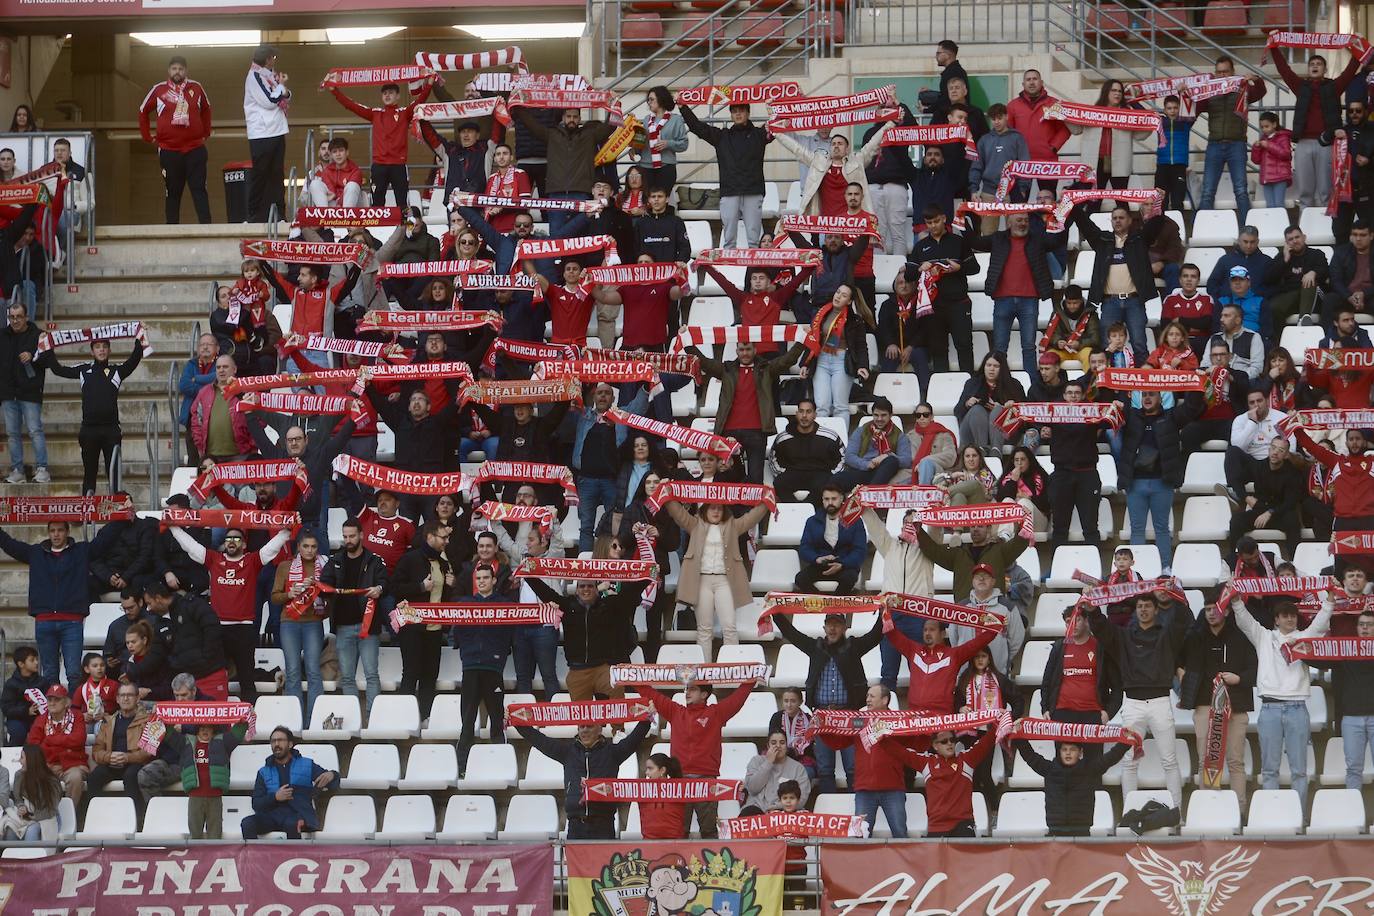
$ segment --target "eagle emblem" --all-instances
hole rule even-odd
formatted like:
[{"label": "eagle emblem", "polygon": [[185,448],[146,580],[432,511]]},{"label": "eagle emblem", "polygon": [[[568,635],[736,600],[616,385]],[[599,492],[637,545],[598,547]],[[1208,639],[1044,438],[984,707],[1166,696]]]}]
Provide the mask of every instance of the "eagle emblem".
[{"label": "eagle emblem", "polygon": [[1225,904],[1236,891],[1259,857],[1259,850],[1249,851],[1237,846],[1204,869],[1203,862],[1188,860],[1176,863],[1164,857],[1150,847],[1141,847],[1125,856],[1140,879],[1165,905],[1172,916],[1217,916],[1224,912]]}]

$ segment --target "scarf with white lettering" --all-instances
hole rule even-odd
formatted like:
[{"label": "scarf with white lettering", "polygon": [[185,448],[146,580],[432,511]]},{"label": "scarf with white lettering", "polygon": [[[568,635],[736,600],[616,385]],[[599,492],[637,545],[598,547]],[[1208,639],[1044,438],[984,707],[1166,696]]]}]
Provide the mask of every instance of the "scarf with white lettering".
[{"label": "scarf with white lettering", "polygon": [[428,626],[512,626],[542,625],[548,627],[558,627],[562,619],[562,609],[553,602],[535,603],[491,603],[482,601],[463,603],[413,603],[403,600],[392,611],[390,617],[393,629],[398,632],[407,625],[422,624]]},{"label": "scarf with white lettering", "polygon": [[890,631],[892,627],[890,614],[895,613],[943,622],[952,625],[963,626],[983,632],[1000,633],[1005,627],[1005,620],[997,613],[986,608],[972,607],[923,596],[917,596],[893,592],[888,592],[880,596],[886,609],[884,631]]},{"label": "scarf with white lettering", "polygon": [[778,592],[770,591],[766,596],[763,612],[758,619],[758,631],[761,637],[773,633],[772,616],[777,614],[794,615],[818,615],[868,613],[879,610],[881,599],[876,596],[845,596],[818,594]]},{"label": "scarf with white lettering", "polygon": [[739,779],[709,778],[624,779],[616,778],[583,778],[582,783],[583,802],[615,803],[662,803],[691,804],[738,800],[744,799],[743,784]]},{"label": "scarf with white lettering", "polygon": [[562,486],[564,493],[564,503],[570,506],[579,504],[574,477],[570,469],[564,465],[519,461],[500,461],[488,460],[481,465],[472,479],[473,486],[478,488],[491,481],[514,481],[524,483]]},{"label": "scarf with white lettering", "polygon": [[134,519],[134,509],[124,497],[106,496],[0,496],[0,523],[34,525],[54,521],[104,523],[114,521],[125,521]]},{"label": "scarf with white lettering", "polygon": [[935,486],[909,485],[861,485],[851,493],[841,510],[840,519],[845,524],[852,524],[860,518],[865,509],[902,510],[921,508],[932,505],[942,505],[946,495],[944,490]]},{"label": "scarf with white lettering", "polygon": [[654,715],[653,703],[640,698],[630,697],[626,699],[578,701],[514,703],[506,707],[506,723],[513,726],[523,725],[537,728],[576,725],[587,725],[596,726],[608,723],[621,724],[646,720]]},{"label": "scarf with white lettering", "polygon": [[302,206],[296,211],[294,222],[297,227],[322,228],[341,228],[399,226],[403,220],[402,208],[396,206],[384,207],[361,206],[353,207],[328,207]]},{"label": "scarf with white lettering", "polygon": [[240,242],[240,253],[242,257],[294,263],[321,264],[339,264],[363,266],[371,256],[370,249],[365,245],[357,243],[319,242],[292,240],[245,239]]},{"label": "scarf with white lettering", "polygon": [[929,506],[916,510],[918,514],[917,523],[937,527],[966,528],[976,526],[999,526],[1003,524],[1019,525],[1019,535],[1028,540],[1034,540],[1033,523],[1025,508],[1015,503],[995,503],[993,504],[936,507]]},{"label": "scarf with white lettering", "polygon": [[575,255],[599,251],[605,251],[605,264],[610,265],[619,263],[620,259],[615,239],[609,234],[553,239],[547,238],[522,239],[518,244],[512,265],[511,273],[518,273],[520,263],[525,260],[560,259]]},{"label": "scarf with white lettering", "polygon": [[354,398],[342,395],[320,395],[289,392],[263,391],[241,398],[234,403],[234,411],[242,413],[258,411],[318,416],[350,412]]},{"label": "scarf with white lettering", "polygon": [[580,357],[587,362],[603,362],[645,364],[660,373],[682,374],[690,376],[700,385],[702,378],[699,358],[693,355],[684,353],[665,353],[636,350],[610,350],[583,348]]},{"label": "scarf with white lettering", "polygon": [[772,667],[764,663],[738,662],[739,663],[627,664],[612,665],[610,673],[612,686],[682,687],[694,684],[738,684],[765,679],[771,676]]},{"label": "scarf with white lettering", "polygon": [[507,103],[510,108],[519,106],[535,108],[578,109],[600,109],[606,111],[612,123],[622,120],[624,116],[621,100],[611,91],[594,89],[572,90],[545,88],[513,88]]},{"label": "scarf with white lettering", "polygon": [[227,485],[241,486],[261,482],[275,482],[295,479],[300,486],[303,494],[309,491],[308,479],[296,459],[260,460],[216,463],[211,469],[199,475],[189,487],[190,496],[201,501],[208,500],[214,490]]},{"label": "scarf with white lettering", "polygon": [[490,274],[494,268],[494,262],[486,259],[449,259],[445,260],[410,262],[388,262],[381,265],[378,270],[379,279],[402,278],[408,279],[424,277],[458,276]]},{"label": "scarf with white lettering", "polygon": [[383,311],[373,310],[366,313],[356,327],[358,332],[382,331],[389,333],[404,333],[417,330],[448,332],[466,331],[484,327],[489,327],[499,332],[504,322],[498,313],[483,311]]},{"label": "scarf with white lettering", "polygon": [[778,810],[756,815],[721,819],[718,823],[720,839],[750,839],[781,838],[809,839],[814,838],[868,838],[869,826],[864,815],[821,813],[801,810],[790,812]]},{"label": "scarf with white lettering", "polygon": [[140,321],[128,321],[109,324],[88,328],[46,331],[40,333],[36,348],[39,353],[53,349],[78,344],[88,344],[98,341],[106,341],[124,339],[135,339],[142,345],[144,356],[151,356],[154,351],[148,341],[146,330]]},{"label": "scarf with white lettering", "polygon": [[518,404],[535,404],[568,401],[578,410],[583,406],[581,386],[575,377],[564,378],[496,381],[484,379],[463,385],[459,390],[458,403],[460,408],[473,401],[495,407]]},{"label": "scarf with white lettering", "polygon": [[1060,224],[1064,223],[1072,209],[1079,204],[1105,200],[1113,200],[1139,204],[1142,208],[1142,213],[1148,217],[1161,214],[1164,195],[1163,190],[1150,188],[1127,188],[1125,189],[1070,189],[1062,192],[1053,214],[1054,220]]},{"label": "scarf with white lettering", "polygon": [[1095,172],[1092,166],[1086,163],[1051,160],[1013,160],[1003,167],[995,197],[999,202],[1005,199],[1015,181],[1032,179],[1044,181],[1054,181],[1069,180],[1077,183],[1088,184],[1095,182]]},{"label": "scarf with white lettering", "polygon": [[1099,382],[1103,387],[1123,391],[1134,391],[1205,392],[1209,381],[1208,376],[1194,371],[1142,368],[1109,368],[1102,371]]},{"label": "scarf with white lettering", "polygon": [[1335,216],[1341,203],[1350,203],[1353,199],[1353,176],[1348,137],[1338,137],[1333,138],[1330,151],[1331,163],[1332,187],[1329,201],[1325,211],[1328,216]]},{"label": "scarf with white lettering", "polygon": [[741,449],[740,443],[735,439],[626,412],[619,408],[611,407],[604,416],[610,421],[653,436],[702,452],[712,454],[723,460],[730,458]]},{"label": "scarf with white lettering", "polygon": [[1374,639],[1357,637],[1308,637],[1295,639],[1281,646],[1280,651],[1287,662],[1300,661],[1374,661]]},{"label": "scarf with white lettering", "polygon": [[705,265],[719,266],[723,265],[770,268],[818,267],[822,261],[820,249],[774,248],[759,248],[729,248],[703,249],[692,263],[694,267]]},{"label": "scarf with white lettering", "polygon": [[1049,740],[1061,742],[1103,744],[1122,743],[1138,749],[1142,746],[1143,740],[1139,734],[1122,726],[1064,722],[1028,717],[1019,721],[1007,736],[1008,740]]},{"label": "scarf with white lettering", "polygon": [[426,496],[453,495],[470,490],[473,478],[461,472],[425,473],[402,470],[362,459],[346,454],[340,454],[334,460],[332,466],[334,473],[374,489],[384,489],[411,495]]},{"label": "scarf with white lettering", "polygon": [[163,510],[159,524],[160,531],[172,527],[237,528],[243,530],[260,530],[271,531],[294,530],[300,526],[300,516],[298,512],[254,509],[244,510],[222,510],[204,509],[196,510],[168,507]]},{"label": "scarf with white lettering", "polygon": [[589,559],[542,557],[526,557],[512,573],[513,578],[545,578],[568,579],[583,581],[644,581],[656,579],[660,571],[658,565],[651,561],[633,559]]}]

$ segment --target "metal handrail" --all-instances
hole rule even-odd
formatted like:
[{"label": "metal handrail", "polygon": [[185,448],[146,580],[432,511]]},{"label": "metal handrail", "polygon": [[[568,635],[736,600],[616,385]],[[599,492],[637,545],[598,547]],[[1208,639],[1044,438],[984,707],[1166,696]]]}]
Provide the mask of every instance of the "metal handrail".
[{"label": "metal handrail", "polygon": [[288,212],[293,218],[298,208],[299,198],[299,189],[296,184],[297,173],[297,166],[292,165],[287,176],[287,202]]},{"label": "metal handrail", "polygon": [[269,240],[276,240],[279,236],[279,228],[280,214],[275,202],[269,205],[268,217],[266,227],[266,235]]},{"label": "metal handrail", "polygon": [[149,463],[149,509],[155,511],[158,507],[160,488],[160,464],[158,444],[157,440],[159,425],[159,406],[156,401],[152,401],[147,404],[145,419],[144,439]]},{"label": "metal handrail", "polygon": [[[180,361],[173,360],[169,367],[167,401],[169,414],[172,419],[171,425],[171,439],[172,459],[174,463],[178,461],[181,454],[181,426],[177,419],[179,415],[179,380],[184,364]],[[157,508],[156,503],[151,508]]]}]

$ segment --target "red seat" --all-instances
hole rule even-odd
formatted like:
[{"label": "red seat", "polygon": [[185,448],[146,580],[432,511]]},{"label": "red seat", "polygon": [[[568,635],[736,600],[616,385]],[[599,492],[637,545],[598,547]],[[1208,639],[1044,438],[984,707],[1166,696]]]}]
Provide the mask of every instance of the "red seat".
[{"label": "red seat", "polygon": [[736,38],[735,43],[745,47],[758,45],[771,46],[781,45],[785,42],[787,29],[783,17],[766,15],[751,15],[740,18],[739,24],[742,28],[740,35]]},{"label": "red seat", "polygon": [[1151,10],[1145,13],[1145,24],[1141,30],[1147,36],[1152,25],[1155,35],[1167,35],[1175,37],[1186,37],[1192,32],[1189,26],[1191,19],[1190,13],[1181,2],[1161,2],[1157,4],[1158,10]]},{"label": "red seat", "polygon": [[1306,0],[1267,0],[1261,25],[1265,33],[1278,30],[1304,31],[1306,27]]},{"label": "red seat", "polygon": [[650,12],[673,11],[676,7],[676,3],[671,0],[639,0],[628,4],[628,9],[635,12]]},{"label": "red seat", "polygon": [[1242,0],[1211,0],[1204,13],[1203,32],[1210,37],[1243,35],[1248,29],[1248,5]]},{"label": "red seat", "polygon": [[720,16],[713,19],[703,15],[683,20],[684,24],[683,30],[676,42],[679,46],[691,46],[700,41],[703,48],[708,42],[713,42],[717,46],[723,45],[725,41],[725,30]]},{"label": "red seat", "polygon": [[695,9],[708,10],[714,10],[721,9],[730,5],[734,0],[691,0],[690,6]]},{"label": "red seat", "polygon": [[1119,39],[1127,38],[1132,35],[1130,11],[1116,3],[1103,3],[1090,8],[1087,23],[1087,32]]},{"label": "red seat", "polygon": [[664,42],[664,28],[661,16],[657,13],[627,13],[623,15],[621,26],[621,44],[626,47],[660,47]]},{"label": "red seat", "polygon": [[810,10],[806,18],[806,27],[798,37],[797,44],[805,44],[808,40],[821,38],[828,29],[828,42],[835,44],[842,44],[844,40],[844,11],[833,6],[823,7],[818,5]]}]

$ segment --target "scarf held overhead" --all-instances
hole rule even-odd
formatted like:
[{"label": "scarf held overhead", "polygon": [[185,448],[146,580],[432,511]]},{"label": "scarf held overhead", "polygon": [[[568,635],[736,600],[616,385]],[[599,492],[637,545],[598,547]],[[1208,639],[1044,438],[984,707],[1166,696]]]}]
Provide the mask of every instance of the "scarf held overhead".
[{"label": "scarf held overhead", "polygon": [[234,411],[242,413],[260,411],[315,416],[346,413],[351,409],[353,398],[341,395],[320,395],[286,392],[265,391],[246,395],[234,404]]},{"label": "scarf held overhead", "polygon": [[[299,462],[295,459],[279,460],[259,460],[236,462],[219,462],[196,478],[188,489],[193,498],[203,501],[207,500],[215,489],[228,485],[240,486],[262,482],[275,482],[300,478],[305,479]],[[303,487],[303,491],[308,491],[308,484]]]},{"label": "scarf held overhead", "polygon": [[1023,507],[1015,503],[997,503],[993,504],[937,507],[929,506],[917,510],[917,523],[937,527],[999,526],[1005,524],[1019,525],[1019,535],[1029,540],[1034,540],[1034,529],[1030,516]]},{"label": "scarf held overhead", "polygon": [[52,521],[77,522],[81,523],[92,522],[128,521],[134,519],[134,511],[130,502],[123,497],[107,496],[76,496],[56,497],[34,496],[0,496],[0,521],[9,524],[37,524]]},{"label": "scarf held overhead", "polygon": [[400,207],[370,207],[366,206],[348,207],[330,207],[302,206],[296,211],[295,222],[299,227],[322,228],[341,228],[399,226],[402,221],[402,212]]},{"label": "scarf held overhead", "polygon": [[364,245],[356,243],[318,242],[291,240],[244,239],[240,245],[240,252],[243,257],[295,263],[322,264],[347,264],[362,267],[370,256],[370,250]]},{"label": "scarf held overhead", "polygon": [[[890,612],[940,621],[948,624],[969,627],[984,632],[1001,632],[1005,626],[1003,618],[983,608],[971,607],[924,596],[917,596],[899,593],[886,593],[880,597],[884,607]],[[885,624],[885,630],[891,628]]]},{"label": "scarf held overhead", "polygon": [[1121,413],[1114,403],[1086,402],[1022,402],[1005,405],[993,420],[994,424],[1010,436],[1023,425],[1038,426],[1052,424],[1090,424],[1105,423],[1113,429],[1120,428],[1122,421]]},{"label": "scarf held overhead", "polygon": [[612,803],[670,803],[693,804],[743,799],[743,785],[740,780],[717,778],[622,779],[618,778],[583,778],[582,785],[584,801],[596,801]]},{"label": "scarf held overhead", "polygon": [[697,451],[712,454],[723,460],[730,458],[741,449],[740,443],[734,439],[679,425],[626,412],[613,406],[604,414],[608,420],[646,434],[667,440]]},{"label": "scarf held overhead", "polygon": [[584,581],[643,581],[656,579],[660,573],[657,563],[651,561],[623,559],[589,559],[545,557],[526,557],[513,572],[513,578],[548,578]]},{"label": "scarf held overhead", "polygon": [[741,684],[766,679],[771,675],[771,667],[764,663],[747,663],[622,664],[612,665],[610,674],[612,686],[685,686],[693,684]]},{"label": "scarf held overhead", "polygon": [[763,484],[711,483],[695,481],[662,481],[646,499],[644,504],[647,511],[657,513],[670,499],[685,504],[712,504],[730,506],[763,504],[776,514],[776,497],[773,487]]},{"label": "scarf held overhead", "polygon": [[685,105],[729,105],[774,104],[801,98],[803,94],[799,83],[792,81],[749,85],[709,85],[680,89],[676,93],[676,102]]},{"label": "scarf held overhead", "polygon": [[1098,380],[1101,386],[1115,390],[1136,391],[1205,392],[1208,379],[1206,375],[1193,372],[1165,369],[1135,368],[1109,368],[1102,371]]},{"label": "scarf held overhead", "polygon": [[417,138],[421,136],[418,122],[444,120],[464,121],[482,117],[491,117],[501,124],[508,128],[514,124],[504,97],[490,96],[490,97],[421,104],[414,107],[411,131]]},{"label": "scarf held overhead", "polygon": [[769,591],[766,595],[763,612],[758,619],[758,631],[761,636],[771,634],[774,629],[772,619],[773,614],[800,615],[872,613],[879,609],[880,599],[875,596],[845,596],[818,594],[777,592]]},{"label": "scarf held overhead", "polygon": [[335,473],[368,487],[390,490],[411,495],[426,496],[454,495],[467,490],[471,484],[471,478],[461,472],[425,473],[401,470],[341,453],[334,460],[332,467]]},{"label": "scarf held overhead", "polygon": [[488,626],[541,625],[556,628],[561,622],[562,610],[555,603],[494,603],[482,602],[460,603],[411,603],[403,600],[392,610],[390,618],[393,629],[397,631],[408,625],[421,624],[429,626]]},{"label": "scarf held overhead", "polygon": [[841,511],[841,519],[844,524],[852,524],[860,518],[864,509],[891,510],[917,509],[933,505],[943,505],[946,495],[945,491],[936,486],[916,485],[861,485],[851,493]]},{"label": "scarf held overhead", "polygon": [[628,698],[619,700],[515,703],[506,707],[506,722],[511,725],[523,725],[538,728],[553,726],[619,724],[646,720],[654,715],[654,707],[650,701],[637,698]]},{"label": "scarf held overhead", "polygon": [[379,331],[397,333],[420,330],[450,332],[464,331],[488,326],[499,332],[503,323],[499,314],[487,311],[368,311],[357,325],[358,332]]},{"label": "scarf held overhead", "polygon": [[146,330],[139,321],[113,323],[89,328],[45,331],[40,333],[36,350],[41,353],[53,349],[78,344],[88,344],[98,341],[106,341],[124,339],[134,339],[143,345],[144,356],[151,356],[154,352],[148,341]]},{"label": "scarf held overhead", "polygon": [[296,512],[251,509],[247,510],[222,510],[204,509],[196,510],[168,507],[163,510],[159,526],[162,530],[172,527],[236,528],[244,530],[257,530],[272,531],[293,530],[300,526],[300,515]]}]

